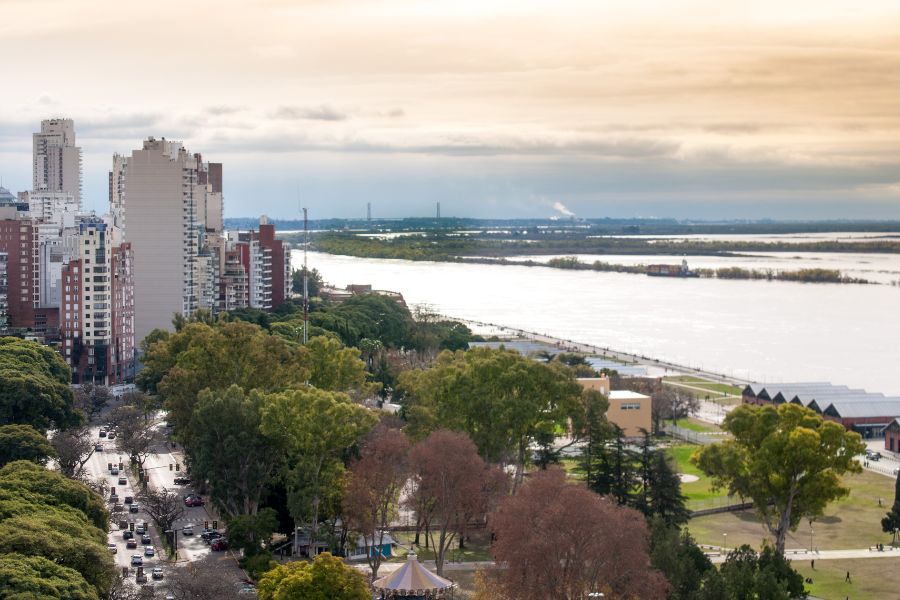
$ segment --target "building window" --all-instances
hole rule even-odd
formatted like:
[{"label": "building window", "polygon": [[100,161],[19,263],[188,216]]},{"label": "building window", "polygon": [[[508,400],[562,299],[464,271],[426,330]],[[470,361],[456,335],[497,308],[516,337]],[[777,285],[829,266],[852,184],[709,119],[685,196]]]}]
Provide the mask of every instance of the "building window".
[{"label": "building window", "polygon": [[641,406],[640,402],[629,402],[621,404],[621,410],[640,410]]}]

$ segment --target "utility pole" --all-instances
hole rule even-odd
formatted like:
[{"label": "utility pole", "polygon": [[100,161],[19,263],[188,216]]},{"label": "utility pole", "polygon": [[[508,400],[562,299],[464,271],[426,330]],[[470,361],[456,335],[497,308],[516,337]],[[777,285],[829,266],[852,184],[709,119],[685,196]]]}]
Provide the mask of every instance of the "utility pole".
[{"label": "utility pole", "polygon": [[371,202],[370,202],[368,203],[367,204],[367,222],[371,222]]},{"label": "utility pole", "polygon": [[439,220],[440,220],[441,216],[440,211],[440,202],[437,202],[436,207],[436,219]]},{"label": "utility pole", "polygon": [[303,318],[304,322],[303,335],[303,342],[305,346],[308,341],[308,326],[309,322],[308,317],[309,310],[308,287],[308,266],[307,257],[309,240],[308,231],[308,212],[307,208],[303,208],[304,230],[304,243],[303,266]]}]

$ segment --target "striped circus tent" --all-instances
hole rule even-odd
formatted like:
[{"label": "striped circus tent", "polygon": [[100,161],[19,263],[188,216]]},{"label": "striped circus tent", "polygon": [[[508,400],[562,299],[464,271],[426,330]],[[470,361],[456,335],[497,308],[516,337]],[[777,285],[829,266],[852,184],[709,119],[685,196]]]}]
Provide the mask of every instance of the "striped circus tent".
[{"label": "striped circus tent", "polygon": [[426,600],[446,598],[446,593],[454,587],[453,582],[430,572],[418,561],[415,554],[410,553],[402,567],[392,573],[373,582],[373,587],[380,593],[380,597],[384,599]]}]

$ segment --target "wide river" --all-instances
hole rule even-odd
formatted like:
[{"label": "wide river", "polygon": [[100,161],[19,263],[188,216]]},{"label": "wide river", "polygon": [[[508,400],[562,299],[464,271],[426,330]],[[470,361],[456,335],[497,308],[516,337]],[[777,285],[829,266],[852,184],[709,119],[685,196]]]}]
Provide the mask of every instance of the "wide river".
[{"label": "wide river", "polygon": [[[656,278],[641,275],[559,270],[550,268],[422,262],[347,257],[310,252],[309,262],[331,285],[372,284],[374,288],[401,292],[409,305],[424,304],[442,314],[507,326],[639,354],[760,382],[827,381],[900,397],[900,288],[888,285],[807,284],[783,282]],[[302,252],[294,250],[293,267],[302,266]],[[645,262],[680,262],[670,258],[647,258]]]}]

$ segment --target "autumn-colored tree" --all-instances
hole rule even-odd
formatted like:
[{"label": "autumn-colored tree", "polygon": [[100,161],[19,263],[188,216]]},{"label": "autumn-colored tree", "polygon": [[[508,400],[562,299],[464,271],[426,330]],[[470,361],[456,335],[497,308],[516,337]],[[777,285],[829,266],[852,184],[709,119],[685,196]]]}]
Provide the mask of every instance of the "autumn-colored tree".
[{"label": "autumn-colored tree", "polygon": [[435,553],[437,574],[442,575],[447,552],[456,538],[463,535],[469,522],[484,516],[491,507],[494,499],[505,491],[506,476],[497,469],[488,467],[478,454],[477,447],[466,434],[439,429],[414,446],[410,452],[410,462],[415,488],[409,503],[410,507],[417,511],[426,527],[426,534]]},{"label": "autumn-colored tree", "polygon": [[363,536],[372,579],[376,579],[383,557],[380,549],[384,541],[386,530],[397,516],[400,494],[408,479],[407,457],[410,447],[408,440],[401,431],[379,426],[362,446],[360,459],[351,464],[345,483],[342,507],[349,526]]},{"label": "autumn-colored tree", "polygon": [[714,486],[728,489],[729,494],[751,499],[767,530],[774,536],[774,550],[783,555],[787,532],[797,527],[802,520],[820,516],[829,502],[848,495],[849,489],[842,485],[841,475],[861,472],[861,467],[855,458],[866,449],[858,433],[848,431],[840,424],[825,420],[813,411],[799,405],[787,403],[777,407],[745,405],[737,407],[726,416],[722,427],[732,435],[733,439],[703,447],[692,459],[703,472],[712,477]]},{"label": "autumn-colored tree", "polygon": [[519,600],[544,600],[549,597],[570,600],[586,600],[591,592],[602,592],[611,598],[639,598],[647,600],[665,599],[668,585],[662,574],[651,566],[649,555],[649,537],[645,519],[638,511],[617,505],[577,484],[567,482],[564,472],[557,468],[533,474],[516,496],[506,497],[492,516],[492,529],[497,538],[491,549],[496,561],[506,567],[490,573],[507,598]]}]

